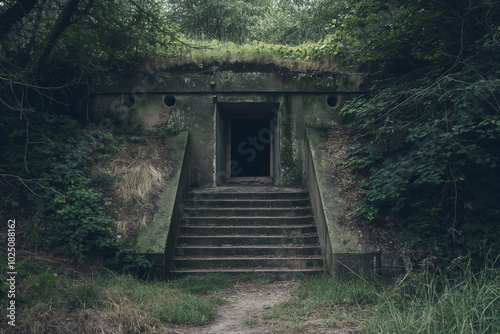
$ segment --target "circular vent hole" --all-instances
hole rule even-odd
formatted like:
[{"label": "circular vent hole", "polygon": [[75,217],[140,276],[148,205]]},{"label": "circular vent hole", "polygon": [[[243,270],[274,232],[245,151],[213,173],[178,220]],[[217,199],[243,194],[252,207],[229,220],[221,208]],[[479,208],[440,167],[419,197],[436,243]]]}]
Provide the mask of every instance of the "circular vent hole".
[{"label": "circular vent hole", "polygon": [[337,106],[338,102],[338,100],[337,96],[333,95],[329,95],[331,96],[328,96],[327,100],[327,104],[332,107],[333,107]]},{"label": "circular vent hole", "polygon": [[126,94],[128,95],[124,95],[123,100],[123,104],[127,107],[132,107],[135,103],[135,98],[130,94]]},{"label": "circular vent hole", "polygon": [[175,97],[172,95],[168,95],[164,97],[164,102],[166,106],[171,107],[175,105],[176,101]]}]

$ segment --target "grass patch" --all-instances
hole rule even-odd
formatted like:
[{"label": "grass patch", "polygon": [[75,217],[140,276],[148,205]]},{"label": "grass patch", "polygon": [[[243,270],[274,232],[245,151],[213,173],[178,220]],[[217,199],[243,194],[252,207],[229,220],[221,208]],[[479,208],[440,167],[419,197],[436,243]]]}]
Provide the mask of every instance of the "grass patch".
[{"label": "grass patch", "polygon": [[155,64],[158,68],[167,69],[177,67],[191,66],[201,69],[207,67],[211,67],[215,71],[222,65],[238,64],[273,65],[295,71],[333,71],[338,70],[341,66],[327,45],[320,43],[306,43],[296,46],[292,46],[259,42],[254,42],[240,45],[232,42],[223,42],[215,40],[211,41],[186,41],[195,47],[180,50],[176,57],[156,59]]},{"label": "grass patch", "polygon": [[367,305],[373,303],[377,298],[377,288],[374,284],[360,278],[339,278],[330,274],[324,273],[302,281],[296,291],[296,296],[292,299],[279,304],[268,314],[264,315],[264,319],[268,320],[275,332],[299,332],[310,326],[334,327],[338,324],[349,322],[357,325],[367,316],[366,311]]},{"label": "grass patch", "polygon": [[500,271],[497,261],[491,261],[479,270],[473,267],[470,258],[459,258],[442,272],[432,273],[425,271],[418,273],[410,273],[401,279],[393,286],[380,295],[380,300],[372,310],[373,315],[365,325],[366,333],[459,333],[500,333]]},{"label": "grass patch", "polygon": [[[166,323],[202,325],[212,320],[216,315],[216,307],[227,302],[212,292],[229,286],[233,282],[230,278],[220,274],[206,275],[198,275],[170,282],[145,282],[130,276],[115,274],[98,267],[91,273],[75,270],[67,271],[63,268],[42,268],[47,262],[37,264],[29,260],[26,269],[26,274],[18,277],[16,306],[17,314],[15,333],[71,333],[75,332],[86,333],[162,333]],[[2,325],[7,326],[5,308],[0,311],[2,318]]]},{"label": "grass patch", "polygon": [[183,291],[200,295],[206,294],[217,290],[224,289],[228,288],[234,281],[229,275],[221,273],[211,273],[207,274],[201,274],[191,275],[175,280],[169,282],[168,285],[175,289]]},{"label": "grass patch", "polygon": [[165,182],[171,176],[171,171],[169,147],[165,142],[165,138],[151,134],[146,134],[142,136],[132,136],[118,147],[118,152],[109,157],[101,159],[92,171],[94,181],[106,191],[106,196],[111,200],[108,208],[115,219],[114,223],[117,234],[125,239],[134,234],[137,230],[146,226],[148,221],[152,220],[156,211],[155,200],[164,188]]}]

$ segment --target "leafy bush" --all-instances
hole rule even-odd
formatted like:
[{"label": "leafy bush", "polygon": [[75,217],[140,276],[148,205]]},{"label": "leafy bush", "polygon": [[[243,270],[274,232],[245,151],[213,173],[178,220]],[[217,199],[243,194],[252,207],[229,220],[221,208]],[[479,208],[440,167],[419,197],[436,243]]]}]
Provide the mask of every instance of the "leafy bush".
[{"label": "leafy bush", "polygon": [[[29,242],[35,247],[44,247],[77,260],[89,257],[101,258],[108,266],[117,269],[125,269],[135,267],[146,267],[150,264],[142,257],[137,256],[123,245],[123,241],[111,229],[112,218],[107,214],[106,201],[101,191],[92,187],[88,176],[88,167],[90,163],[110,154],[116,146],[116,139],[111,133],[92,125],[83,130],[75,120],[67,116],[48,113],[35,113],[21,119],[13,115],[6,117],[7,122],[0,124],[2,135],[2,159],[0,163],[0,174],[17,189],[17,197],[10,197],[9,201],[20,201],[31,210],[31,221],[27,221],[25,229],[31,232]],[[14,184],[12,180],[22,181]]]},{"label": "leafy bush", "polygon": [[368,64],[373,69],[392,71],[406,71],[437,62],[449,61],[453,62],[462,60],[468,47],[486,35],[493,39],[499,23],[498,19],[500,8],[497,1],[491,0],[472,2],[442,0],[438,1],[428,0],[391,1],[372,0],[350,1],[345,10],[338,18],[334,18],[331,29],[332,33],[324,40],[332,49],[334,54],[353,65]]}]

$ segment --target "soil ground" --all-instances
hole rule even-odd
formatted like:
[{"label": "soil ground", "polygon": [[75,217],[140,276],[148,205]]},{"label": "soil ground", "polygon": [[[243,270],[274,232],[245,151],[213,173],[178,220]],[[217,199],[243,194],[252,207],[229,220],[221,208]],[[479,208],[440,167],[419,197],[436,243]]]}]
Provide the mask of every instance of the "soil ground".
[{"label": "soil ground", "polygon": [[[295,295],[294,291],[299,283],[295,281],[273,282],[265,285],[261,285],[253,282],[242,281],[227,289],[219,291],[218,295],[228,301],[228,304],[219,307],[217,311],[217,316],[214,321],[204,326],[169,325],[164,334],[251,334],[255,333],[264,334],[280,332],[285,333],[276,329],[277,324],[265,319],[265,314],[272,312],[272,307],[279,303],[292,299]],[[302,330],[294,329],[292,333],[333,334],[350,334],[361,333],[355,328],[360,324],[356,323],[339,324],[333,327],[326,327],[321,324],[321,319],[315,319],[312,317],[304,322],[313,326],[307,326]]]}]

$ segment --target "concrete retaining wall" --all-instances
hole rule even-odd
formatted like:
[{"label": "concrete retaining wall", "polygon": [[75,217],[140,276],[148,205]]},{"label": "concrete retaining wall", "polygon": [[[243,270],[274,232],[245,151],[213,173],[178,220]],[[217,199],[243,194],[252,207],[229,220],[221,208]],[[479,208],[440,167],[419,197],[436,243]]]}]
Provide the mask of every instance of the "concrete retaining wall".
[{"label": "concrete retaining wall", "polygon": [[331,163],[328,157],[320,150],[328,137],[327,128],[307,128],[306,132],[305,147],[305,176],[310,194],[312,206],[327,270],[338,275],[343,275],[352,273],[372,276],[376,274],[389,277],[400,273],[402,268],[401,264],[402,260],[397,254],[389,253],[381,253],[376,246],[362,241],[358,235],[341,224],[340,219],[344,212],[346,203],[341,194],[341,189],[335,184],[331,174]]},{"label": "concrete retaining wall", "polygon": [[154,266],[150,273],[151,276],[160,279],[165,279],[168,275],[175,246],[180,223],[183,215],[183,203],[188,189],[189,167],[189,148],[188,144],[189,132],[181,132],[176,136],[168,139],[168,144],[172,149],[172,176],[166,184],[158,202],[158,210],[153,219],[147,226],[138,231],[136,238],[131,242],[131,246],[140,254],[144,254],[148,259],[152,261]]}]

